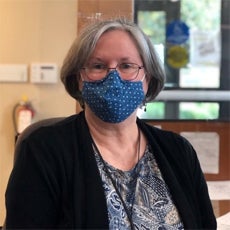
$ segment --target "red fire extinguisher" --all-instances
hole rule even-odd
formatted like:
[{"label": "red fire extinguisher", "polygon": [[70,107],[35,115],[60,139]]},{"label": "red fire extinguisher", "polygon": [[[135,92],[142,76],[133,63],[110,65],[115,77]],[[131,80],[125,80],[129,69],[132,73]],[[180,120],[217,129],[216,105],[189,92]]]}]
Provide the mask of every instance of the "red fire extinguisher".
[{"label": "red fire extinguisher", "polygon": [[20,101],[14,106],[13,111],[13,120],[15,132],[15,139],[16,141],[18,137],[22,132],[22,131],[30,125],[35,114],[35,111],[31,103],[26,96],[23,96],[21,101]]}]

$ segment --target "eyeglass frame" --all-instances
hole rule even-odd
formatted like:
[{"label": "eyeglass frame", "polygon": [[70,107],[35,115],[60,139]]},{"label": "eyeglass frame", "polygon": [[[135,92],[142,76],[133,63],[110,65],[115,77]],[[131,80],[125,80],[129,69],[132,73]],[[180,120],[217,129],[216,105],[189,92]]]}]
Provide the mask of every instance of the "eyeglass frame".
[{"label": "eyeglass frame", "polygon": [[[90,74],[87,74],[87,70],[91,68],[87,67],[82,67],[81,70],[84,70],[86,75],[89,80],[94,81],[103,80],[106,76],[106,75],[110,70],[114,70],[118,72],[119,73],[120,73],[122,80],[128,81],[132,81],[136,79],[138,75],[140,70],[145,68],[144,67],[143,65],[139,65],[135,63],[120,63],[115,67],[106,67],[106,65],[103,65],[107,68],[102,69],[98,69],[99,72],[97,73],[101,73],[105,72],[105,76],[99,79],[95,79],[91,78],[88,76]],[[136,71],[136,73],[135,77],[134,77],[130,79],[123,79],[122,74],[122,73],[124,74],[125,73],[121,71],[117,68],[121,65],[125,65],[123,64],[131,64],[136,66],[136,70],[132,73],[134,74]]]}]

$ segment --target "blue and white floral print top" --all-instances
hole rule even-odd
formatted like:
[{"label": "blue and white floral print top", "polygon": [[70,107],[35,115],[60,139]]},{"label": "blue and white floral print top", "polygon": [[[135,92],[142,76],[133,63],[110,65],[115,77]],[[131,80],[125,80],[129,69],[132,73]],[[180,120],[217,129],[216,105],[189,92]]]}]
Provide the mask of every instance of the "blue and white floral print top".
[{"label": "blue and white floral print top", "polygon": [[[135,167],[128,171],[123,171],[115,168],[107,163],[106,162],[106,167],[112,177],[129,213],[131,214],[132,222],[136,229],[157,229],[166,230],[184,229],[183,224],[181,220],[176,207],[173,201],[168,188],[163,179],[151,149],[150,146],[147,146],[144,154]],[[111,180],[108,176],[104,167],[105,167],[97,151],[95,149],[95,156],[102,180],[106,198],[108,210],[109,225],[110,229],[116,230],[114,229],[124,230],[131,229],[130,221],[129,220],[123,204],[116,191]]]}]

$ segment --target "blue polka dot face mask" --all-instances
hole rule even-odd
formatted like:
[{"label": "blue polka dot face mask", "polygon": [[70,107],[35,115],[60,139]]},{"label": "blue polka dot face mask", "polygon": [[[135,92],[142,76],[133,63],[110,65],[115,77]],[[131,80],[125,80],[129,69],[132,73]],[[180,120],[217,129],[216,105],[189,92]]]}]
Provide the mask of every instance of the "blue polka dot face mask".
[{"label": "blue polka dot face mask", "polygon": [[142,81],[125,81],[120,78],[119,74],[116,70],[110,72],[104,79],[96,81],[91,82],[83,81],[83,85],[82,94],[83,98],[93,112],[102,120],[106,122],[114,123],[118,123],[123,121],[132,114],[143,101],[145,96],[143,89]]}]

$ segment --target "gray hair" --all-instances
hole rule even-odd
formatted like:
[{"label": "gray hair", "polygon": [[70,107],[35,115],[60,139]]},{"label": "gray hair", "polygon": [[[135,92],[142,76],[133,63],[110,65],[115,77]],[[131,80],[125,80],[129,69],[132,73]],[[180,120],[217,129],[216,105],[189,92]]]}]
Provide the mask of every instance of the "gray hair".
[{"label": "gray hair", "polygon": [[148,37],[136,24],[125,19],[117,19],[111,20],[98,21],[94,23],[89,25],[83,29],[70,48],[69,52],[64,60],[63,65],[61,71],[61,79],[64,85],[67,92],[80,103],[81,106],[84,107],[84,102],[79,88],[80,74],[81,69],[88,60],[93,52],[98,41],[102,35],[106,32],[113,30],[122,30],[128,33],[135,43],[139,52],[141,59],[142,59],[146,74],[146,78],[148,83],[148,88],[145,99],[145,103],[151,101],[157,96],[164,86],[165,79],[165,75],[150,39]]}]

